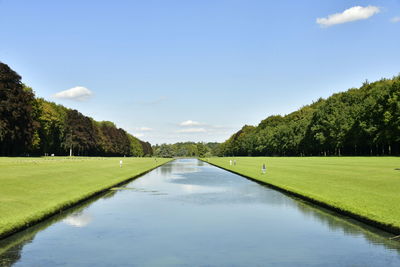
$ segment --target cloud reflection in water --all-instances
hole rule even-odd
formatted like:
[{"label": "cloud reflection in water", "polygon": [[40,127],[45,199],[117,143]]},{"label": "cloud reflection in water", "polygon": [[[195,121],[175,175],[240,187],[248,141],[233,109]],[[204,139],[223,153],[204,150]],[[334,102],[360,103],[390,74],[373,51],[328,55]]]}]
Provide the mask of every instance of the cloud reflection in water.
[{"label": "cloud reflection in water", "polygon": [[64,219],[63,222],[71,226],[81,228],[87,226],[93,219],[91,215],[87,213],[75,213],[77,214],[73,214]]}]

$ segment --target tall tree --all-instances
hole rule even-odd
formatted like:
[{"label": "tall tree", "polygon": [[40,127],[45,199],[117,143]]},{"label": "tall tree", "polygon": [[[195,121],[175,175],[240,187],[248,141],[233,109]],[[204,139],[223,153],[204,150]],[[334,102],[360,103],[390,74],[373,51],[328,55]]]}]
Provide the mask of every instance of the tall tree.
[{"label": "tall tree", "polygon": [[25,154],[31,149],[35,139],[35,132],[37,128],[37,123],[34,117],[38,115],[34,106],[35,100],[33,91],[29,90],[25,90],[21,82],[21,77],[7,65],[1,62],[0,63],[0,155],[20,155]]}]

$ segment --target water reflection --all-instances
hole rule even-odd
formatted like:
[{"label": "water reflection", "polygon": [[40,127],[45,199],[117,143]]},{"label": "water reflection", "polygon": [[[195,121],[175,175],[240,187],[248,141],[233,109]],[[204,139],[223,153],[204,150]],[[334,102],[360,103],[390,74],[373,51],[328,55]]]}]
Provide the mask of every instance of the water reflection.
[{"label": "water reflection", "polygon": [[88,225],[93,219],[91,215],[89,213],[81,212],[77,212],[70,215],[62,221],[65,223],[71,226],[76,227],[84,227]]},{"label": "water reflection", "polygon": [[85,266],[135,265],[139,266],[170,265],[192,266],[197,265],[239,266],[260,265],[298,266],[307,265],[341,265],[400,266],[400,242],[388,239],[391,235],[335,213],[315,206],[196,160],[181,159],[165,165],[136,180],[73,208],[0,242],[0,266],[50,266],[54,265]]},{"label": "water reflection", "polygon": [[328,230],[342,233],[348,236],[361,237],[367,239],[370,243],[378,245],[383,245],[390,249],[397,250],[400,254],[400,242],[390,239],[393,235],[393,234],[385,232],[371,226],[367,225],[348,217],[344,217],[340,216],[335,212],[322,208],[315,206],[311,204],[298,199],[296,202],[298,208],[307,216],[315,218],[319,222],[327,226],[330,229]]},{"label": "water reflection", "polygon": [[20,260],[22,251],[25,245],[32,243],[38,233],[47,229],[54,224],[58,222],[66,220],[70,216],[74,216],[71,214],[85,214],[85,209],[91,204],[97,200],[102,197],[111,197],[116,193],[112,192],[108,192],[100,196],[94,197],[82,203],[78,206],[74,207],[52,217],[27,229],[17,233],[7,238],[0,240],[0,266],[5,267],[12,266]]},{"label": "water reflection", "polygon": [[163,176],[167,177],[172,174],[174,175],[194,173],[199,171],[199,167],[203,165],[197,164],[193,164],[193,161],[189,159],[179,159],[181,160],[177,160],[172,163],[164,165],[156,170],[160,172]]}]

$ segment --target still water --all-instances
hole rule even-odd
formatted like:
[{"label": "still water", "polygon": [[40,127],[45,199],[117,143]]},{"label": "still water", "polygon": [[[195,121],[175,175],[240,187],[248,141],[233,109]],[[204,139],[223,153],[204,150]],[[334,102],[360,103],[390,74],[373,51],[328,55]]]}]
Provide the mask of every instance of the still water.
[{"label": "still water", "polygon": [[0,242],[0,266],[400,266],[400,242],[388,240],[391,235],[273,190],[231,173],[193,159],[181,159],[167,164],[116,190],[111,191]]}]

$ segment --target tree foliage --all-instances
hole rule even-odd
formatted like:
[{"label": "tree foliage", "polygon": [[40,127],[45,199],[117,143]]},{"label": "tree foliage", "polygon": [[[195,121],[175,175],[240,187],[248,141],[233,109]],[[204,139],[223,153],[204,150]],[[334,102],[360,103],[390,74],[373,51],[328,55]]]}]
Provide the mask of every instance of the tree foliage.
[{"label": "tree foliage", "polygon": [[373,83],[365,82],[362,87],[358,89],[352,88],[345,92],[335,94],[325,100],[321,99],[313,103],[285,116],[273,115],[260,122],[257,127],[245,126],[221,145],[220,155],[231,156],[246,156],[277,155],[281,156],[326,155],[400,155],[400,75],[391,79],[383,79]]},{"label": "tree foliage", "polygon": [[21,83],[21,77],[8,66],[0,62],[0,155],[25,155],[29,154],[44,155],[48,154],[63,155],[68,155],[71,148],[74,155],[97,156],[151,156],[153,152],[150,143],[142,141],[131,135],[111,122],[106,121],[98,122],[82,114],[78,111],[35,97],[32,89]]},{"label": "tree foliage", "polygon": [[21,77],[7,65],[0,62],[0,155],[18,155],[27,153],[29,148],[38,144],[36,131],[38,126],[37,117],[40,111],[35,100],[33,91],[29,88],[26,88],[21,82]]},{"label": "tree foliage", "polygon": [[219,154],[218,150],[219,148],[219,143],[215,143],[211,142],[209,143],[197,142],[199,143],[191,142],[181,142],[173,144],[166,144],[156,145],[153,147],[154,155],[160,157],[208,157],[213,156]]}]

